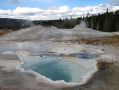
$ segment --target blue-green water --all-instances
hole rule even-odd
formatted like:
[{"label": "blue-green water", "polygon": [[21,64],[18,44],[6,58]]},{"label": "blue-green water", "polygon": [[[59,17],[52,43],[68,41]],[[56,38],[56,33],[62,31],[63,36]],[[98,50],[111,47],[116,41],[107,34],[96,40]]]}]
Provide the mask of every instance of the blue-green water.
[{"label": "blue-green water", "polygon": [[[33,56],[29,56],[25,57],[23,56],[20,58],[24,61],[24,65],[22,67],[25,69],[32,70],[51,79],[55,81],[58,80],[63,80],[67,82],[81,82],[83,78],[81,77],[87,74],[92,68],[92,70],[94,69],[94,65],[91,66],[93,67],[87,68],[82,65],[84,64],[79,64],[81,63],[79,61],[75,62],[66,60],[63,59],[65,58],[59,57],[48,57],[50,56],[45,57]],[[81,62],[82,63],[82,60]]]}]

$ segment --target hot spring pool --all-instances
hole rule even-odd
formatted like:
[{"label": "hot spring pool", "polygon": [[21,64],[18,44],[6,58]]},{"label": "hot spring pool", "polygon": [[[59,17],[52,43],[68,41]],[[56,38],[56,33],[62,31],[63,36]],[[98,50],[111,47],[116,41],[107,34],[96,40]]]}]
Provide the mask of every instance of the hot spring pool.
[{"label": "hot spring pool", "polygon": [[26,70],[32,70],[55,81],[58,80],[64,80],[65,82],[78,83],[82,82],[87,75],[88,74],[91,72],[96,70],[96,61],[94,60],[76,60],[72,61],[66,60],[62,57],[54,57],[46,56],[48,57],[32,56],[23,56],[19,57],[23,60],[24,64],[21,66]]}]

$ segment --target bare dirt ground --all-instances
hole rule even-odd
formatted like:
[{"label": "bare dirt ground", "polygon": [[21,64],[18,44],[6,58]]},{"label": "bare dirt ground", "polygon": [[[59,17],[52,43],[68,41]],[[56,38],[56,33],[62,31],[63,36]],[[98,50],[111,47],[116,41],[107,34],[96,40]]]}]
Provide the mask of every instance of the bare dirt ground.
[{"label": "bare dirt ground", "polygon": [[13,32],[12,30],[0,30],[0,36]]},{"label": "bare dirt ground", "polygon": [[59,40],[53,42],[67,42],[65,43],[69,42],[74,43],[84,44],[97,45],[107,45],[117,47],[119,47],[119,35],[114,35],[112,36],[106,36],[100,37],[90,38],[80,39],[80,36],[78,39],[70,40],[61,40],[57,41]]},{"label": "bare dirt ground", "polygon": [[95,38],[83,39],[79,41],[86,44],[99,45],[109,45],[119,47],[119,35],[115,35],[113,36],[103,37]]}]

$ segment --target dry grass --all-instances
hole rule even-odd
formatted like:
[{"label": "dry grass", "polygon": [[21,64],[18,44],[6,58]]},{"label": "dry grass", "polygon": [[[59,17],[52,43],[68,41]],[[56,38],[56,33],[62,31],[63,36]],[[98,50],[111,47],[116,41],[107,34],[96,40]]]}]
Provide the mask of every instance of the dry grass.
[{"label": "dry grass", "polygon": [[12,31],[0,31],[0,36],[3,35],[10,33]]},{"label": "dry grass", "polygon": [[54,40],[54,42],[61,42],[70,43],[68,42],[72,43],[76,43],[83,44],[81,43],[86,44],[99,45],[109,45],[119,47],[119,35],[113,35],[115,36],[110,36],[100,37],[90,38],[82,39],[78,38],[74,40]]},{"label": "dry grass", "polygon": [[95,38],[83,39],[79,41],[86,44],[101,45],[110,45],[114,46],[119,47],[119,35],[116,35],[114,36],[103,37],[97,38]]}]

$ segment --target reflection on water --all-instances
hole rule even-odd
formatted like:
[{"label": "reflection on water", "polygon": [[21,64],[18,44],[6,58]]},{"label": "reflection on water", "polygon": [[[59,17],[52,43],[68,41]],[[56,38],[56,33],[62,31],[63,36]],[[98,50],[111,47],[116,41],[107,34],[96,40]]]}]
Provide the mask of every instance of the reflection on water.
[{"label": "reflection on water", "polygon": [[[46,56],[48,57],[31,56],[23,56],[20,58],[24,61],[24,65],[22,67],[25,69],[32,70],[51,79],[55,81],[56,80],[63,80],[67,82],[78,82],[78,83],[82,81],[83,80],[83,76],[89,73],[90,71],[95,70],[95,66],[94,62],[96,61],[87,60],[89,61],[83,63],[83,61],[73,62],[65,60],[61,57],[52,57]],[[87,62],[92,63],[91,66],[85,66],[84,63],[89,63]]]},{"label": "reflection on water", "polygon": [[76,53],[72,54],[73,56],[83,59],[87,59],[85,60],[90,59],[91,59],[99,57],[100,56],[96,54],[92,54],[90,53],[85,52],[83,53]]}]

